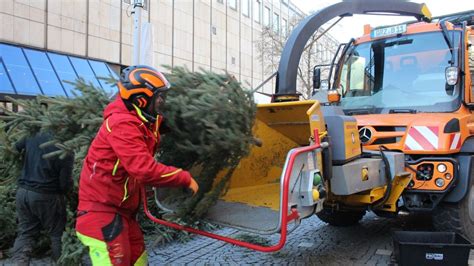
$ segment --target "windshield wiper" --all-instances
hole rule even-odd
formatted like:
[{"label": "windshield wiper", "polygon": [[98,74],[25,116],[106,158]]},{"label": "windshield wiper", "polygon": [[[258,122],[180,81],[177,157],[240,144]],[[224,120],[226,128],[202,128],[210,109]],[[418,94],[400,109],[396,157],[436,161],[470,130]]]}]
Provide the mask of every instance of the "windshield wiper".
[{"label": "windshield wiper", "polygon": [[406,113],[413,114],[417,113],[417,110],[413,109],[405,108],[407,109],[390,109],[389,112],[390,114],[399,113]]},{"label": "windshield wiper", "polygon": [[347,115],[360,115],[368,114],[372,113],[368,111],[370,110],[364,109],[358,109],[360,110],[355,110],[347,111]]},{"label": "windshield wiper", "polygon": [[449,34],[446,25],[445,20],[440,20],[439,23],[441,27],[443,36],[448,46],[450,53],[451,51],[451,56],[450,65],[453,66],[454,64],[454,45],[449,37]]},{"label": "windshield wiper", "polygon": [[355,109],[350,109],[344,112],[348,115],[361,115],[374,113],[376,107],[372,105],[366,105],[368,106],[363,106],[359,108]]}]

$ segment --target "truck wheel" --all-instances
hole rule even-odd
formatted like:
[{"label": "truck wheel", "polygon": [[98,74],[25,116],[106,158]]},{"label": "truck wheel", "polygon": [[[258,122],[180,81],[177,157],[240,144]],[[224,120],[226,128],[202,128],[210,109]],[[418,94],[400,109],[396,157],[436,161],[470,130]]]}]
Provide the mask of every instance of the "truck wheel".
[{"label": "truck wheel", "polygon": [[474,177],[472,172],[471,174],[470,187],[467,194],[460,202],[452,204],[444,203],[440,204],[433,214],[433,221],[434,225],[437,230],[448,231],[454,231],[459,233],[474,241]]},{"label": "truck wheel", "polygon": [[334,226],[351,226],[356,224],[362,219],[366,212],[367,211],[343,211],[339,210],[323,209],[323,210],[316,214],[320,220]]}]

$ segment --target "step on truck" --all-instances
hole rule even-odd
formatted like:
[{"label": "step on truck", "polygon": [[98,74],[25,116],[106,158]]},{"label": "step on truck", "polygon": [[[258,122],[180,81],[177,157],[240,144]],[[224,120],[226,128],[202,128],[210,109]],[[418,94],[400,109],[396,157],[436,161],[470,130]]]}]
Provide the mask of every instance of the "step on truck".
[{"label": "step on truck", "polygon": [[[277,74],[276,88],[271,103],[258,105],[254,134],[263,144],[253,147],[248,157],[241,160],[230,181],[229,187],[209,211],[206,220],[254,234],[263,235],[279,234],[279,241],[270,245],[261,245],[188,227],[157,218],[145,207],[147,217],[160,224],[264,252],[277,251],[283,247],[287,237],[306,218],[316,214],[322,221],[335,226],[349,226],[358,223],[369,210],[380,216],[396,217],[400,212],[432,214],[435,228],[446,231],[456,231],[474,241],[474,170],[472,166],[474,151],[474,88],[473,84],[474,64],[474,11],[436,18],[432,17],[426,5],[396,0],[355,0],[341,2],[325,8],[307,17],[292,32],[283,50]],[[413,16],[415,21],[384,27],[372,28],[368,25],[364,27],[364,35],[341,44],[331,65],[315,67],[313,77],[316,96],[326,92],[328,101],[302,100],[296,90],[297,70],[301,55],[308,40],[325,23],[335,18],[363,14],[382,14]],[[321,91],[321,70],[324,66],[329,68],[328,91]],[[157,195],[156,202],[164,211],[172,212],[172,207],[163,205]]]}]

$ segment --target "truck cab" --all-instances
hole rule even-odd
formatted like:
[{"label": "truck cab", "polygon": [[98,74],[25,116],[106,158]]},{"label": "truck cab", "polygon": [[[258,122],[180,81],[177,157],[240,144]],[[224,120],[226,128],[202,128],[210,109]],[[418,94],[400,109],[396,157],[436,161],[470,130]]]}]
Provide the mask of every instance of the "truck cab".
[{"label": "truck cab", "polygon": [[[414,212],[432,212],[436,228],[444,230],[457,230],[474,240],[474,198],[472,194],[471,167],[473,148],[473,114],[472,110],[473,94],[474,52],[472,44],[474,40],[473,11],[469,11],[462,14],[455,14],[439,18],[432,22],[411,22],[372,29],[368,24],[364,28],[364,35],[349,42],[344,48],[332,67],[333,83],[328,94],[339,95],[329,104],[341,107],[345,115],[356,118],[362,148],[366,151],[378,151],[382,146],[385,150],[404,153],[405,171],[412,174],[412,178],[402,193],[398,203],[399,209]],[[345,201],[347,205],[359,205],[353,201]],[[330,222],[337,223],[322,214],[322,218]],[[339,207],[340,200],[336,198],[333,203]]]}]

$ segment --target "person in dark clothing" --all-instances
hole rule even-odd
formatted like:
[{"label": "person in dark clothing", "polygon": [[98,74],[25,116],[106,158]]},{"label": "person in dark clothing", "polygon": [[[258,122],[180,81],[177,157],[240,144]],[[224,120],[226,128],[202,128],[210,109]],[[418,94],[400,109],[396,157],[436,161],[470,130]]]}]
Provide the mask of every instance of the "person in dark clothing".
[{"label": "person in dark clothing", "polygon": [[59,149],[51,145],[40,149],[40,145],[52,140],[52,135],[48,133],[39,133],[32,137],[24,138],[15,144],[16,149],[21,153],[24,159],[24,163],[22,171],[18,181],[18,187],[16,197],[16,208],[18,221],[17,236],[12,250],[13,254],[13,260],[19,265],[28,265],[35,239],[38,235],[41,229],[45,230],[49,235],[51,241],[52,257],[54,261],[58,260],[61,254],[61,239],[66,223],[66,208],[65,195],[73,188],[72,172],[74,156],[70,154],[63,159],[56,157],[45,160],[42,156]]}]

